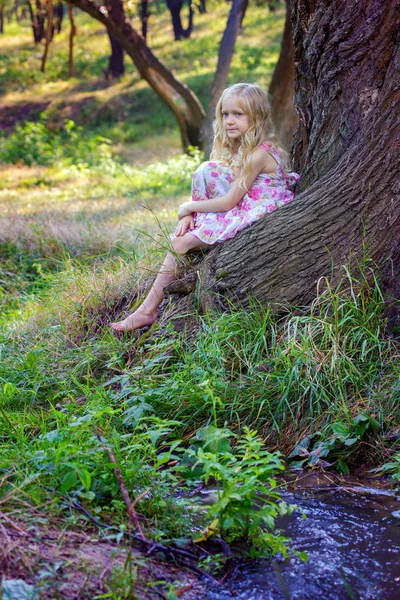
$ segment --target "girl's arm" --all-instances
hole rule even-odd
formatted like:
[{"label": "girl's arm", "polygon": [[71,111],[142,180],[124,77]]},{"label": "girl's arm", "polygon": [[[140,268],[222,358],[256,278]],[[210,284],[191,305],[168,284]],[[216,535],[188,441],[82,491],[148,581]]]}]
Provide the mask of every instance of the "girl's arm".
[{"label": "girl's arm", "polygon": [[240,188],[237,180],[233,183],[228,192],[225,196],[207,200],[185,202],[179,207],[178,214],[179,219],[194,212],[225,212],[237,205],[250,188],[258,175],[262,172],[271,172],[271,174],[275,171],[277,164],[274,158],[264,150],[258,149],[253,153],[251,161],[251,171],[246,180],[246,189]]}]

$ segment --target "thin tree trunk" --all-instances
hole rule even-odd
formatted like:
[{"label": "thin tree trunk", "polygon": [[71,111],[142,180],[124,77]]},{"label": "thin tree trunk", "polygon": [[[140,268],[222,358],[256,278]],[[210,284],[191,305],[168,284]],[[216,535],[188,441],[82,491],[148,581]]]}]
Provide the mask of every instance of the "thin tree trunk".
[{"label": "thin tree trunk", "polygon": [[145,40],[147,40],[148,21],[149,17],[149,13],[148,0],[141,0],[141,4],[140,11],[142,27],[142,35]]},{"label": "thin tree trunk", "polygon": [[46,36],[45,47],[42,60],[41,69],[42,72],[45,72],[46,63],[51,39],[53,30],[53,0],[47,0],[47,31]]},{"label": "thin tree trunk", "polygon": [[39,43],[43,38],[45,34],[45,30],[44,26],[45,22],[44,14],[44,10],[41,4],[40,0],[36,0],[36,14],[34,11],[30,0],[26,0],[28,7],[30,15],[33,33],[34,39],[35,44]]},{"label": "thin tree trunk", "polygon": [[226,87],[235,45],[241,24],[248,4],[248,0],[233,0],[226,27],[222,39],[219,51],[218,61],[216,73],[212,87],[211,94],[206,117],[201,130],[201,136],[205,147],[209,146],[212,136],[212,124],[215,117],[215,109],[219,98],[222,92]]},{"label": "thin tree trunk", "polygon": [[74,38],[76,34],[76,29],[74,17],[74,7],[68,2],[68,11],[70,23],[69,46],[69,77],[73,77],[74,65],[73,57],[74,43]]},{"label": "thin tree trunk", "polygon": [[122,47],[119,41],[107,30],[110,42],[111,50],[111,54],[109,57],[109,61],[107,69],[104,72],[106,79],[113,78],[111,79],[116,79],[120,77],[124,74],[125,70],[124,63],[124,52]]},{"label": "thin tree trunk", "polygon": [[170,12],[172,21],[174,36],[175,41],[179,41],[184,34],[184,32],[181,20],[181,15],[180,15],[183,4],[183,0],[167,0],[167,6]]},{"label": "thin tree trunk", "polygon": [[206,5],[206,0],[199,0],[198,4],[197,5],[198,9],[200,14],[204,14],[207,12]]},{"label": "thin tree trunk", "polygon": [[0,7],[0,34],[3,34],[4,32],[4,6]]},{"label": "thin tree trunk", "polygon": [[287,11],[280,55],[273,74],[269,90],[273,110],[277,133],[284,146],[289,150],[292,141],[293,135],[298,123],[298,117],[294,105],[294,80],[295,76],[294,61],[294,55],[291,20],[291,0],[287,0]]},{"label": "thin tree trunk", "polygon": [[300,192],[293,202],[279,209],[237,235],[234,239],[213,248],[197,269],[195,280],[203,283],[192,298],[200,296],[204,307],[218,305],[218,298],[239,301],[247,306],[251,297],[281,306],[288,304],[305,305],[314,299],[320,278],[327,277],[335,283],[340,275],[340,265],[347,264],[355,274],[366,247],[369,256],[381,270],[383,288],[396,297],[400,297],[400,154],[399,150],[400,132],[400,65],[398,60],[400,47],[400,0],[361,0],[356,4],[335,0],[316,2],[293,0],[294,61],[296,66],[296,104],[299,108],[300,123],[295,135],[294,157],[296,170],[301,173]]},{"label": "thin tree trunk", "polygon": [[197,97],[186,85],[178,81],[168,69],[159,61],[146,44],[144,39],[132,26],[126,18],[122,0],[107,0],[106,6],[98,7],[92,0],[71,0],[71,3],[83,10],[104,24],[112,34],[121,44],[133,61],[141,76],[170,108],[179,124],[183,148],[186,149],[190,146],[201,146],[200,129],[204,116],[204,111]]},{"label": "thin tree trunk", "polygon": [[55,30],[58,34],[61,32],[62,27],[62,23],[64,15],[64,6],[62,2],[58,2],[55,6],[54,11],[54,15],[56,19]]}]

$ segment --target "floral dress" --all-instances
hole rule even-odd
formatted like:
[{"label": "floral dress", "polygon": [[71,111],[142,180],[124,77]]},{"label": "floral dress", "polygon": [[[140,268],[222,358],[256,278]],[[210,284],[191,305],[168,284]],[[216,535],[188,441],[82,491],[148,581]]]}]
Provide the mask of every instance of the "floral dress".
[{"label": "floral dress", "polygon": [[[272,212],[277,208],[286,204],[292,200],[294,193],[288,188],[300,178],[297,173],[286,173],[283,168],[282,162],[279,154],[272,144],[265,142],[259,147],[271,154],[278,164],[274,174],[260,173],[256,178],[248,191],[235,207],[225,212],[194,213],[195,228],[189,232],[205,243],[210,244],[226,241],[251,224]],[[192,201],[212,199],[226,195],[235,177],[230,167],[224,166],[216,162],[203,162],[194,173],[192,184]]]}]

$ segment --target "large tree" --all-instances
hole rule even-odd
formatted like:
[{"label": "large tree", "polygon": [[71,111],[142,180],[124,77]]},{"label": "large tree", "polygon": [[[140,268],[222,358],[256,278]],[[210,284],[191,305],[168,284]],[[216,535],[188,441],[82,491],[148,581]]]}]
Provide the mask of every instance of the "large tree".
[{"label": "large tree", "polygon": [[172,285],[171,292],[191,295],[190,290],[196,285],[201,285],[192,298],[202,298],[203,308],[213,307],[226,297],[247,304],[251,297],[283,304],[307,304],[315,297],[318,281],[325,276],[337,279],[340,265],[350,263],[355,267],[364,247],[381,269],[384,285],[394,297],[400,298],[400,180],[399,176],[400,98],[400,0],[360,0],[356,3],[339,0],[292,0],[292,18],[296,72],[296,103],[300,119],[294,142],[294,167],[302,175],[294,201],[245,230],[232,240],[212,249],[194,270]]}]

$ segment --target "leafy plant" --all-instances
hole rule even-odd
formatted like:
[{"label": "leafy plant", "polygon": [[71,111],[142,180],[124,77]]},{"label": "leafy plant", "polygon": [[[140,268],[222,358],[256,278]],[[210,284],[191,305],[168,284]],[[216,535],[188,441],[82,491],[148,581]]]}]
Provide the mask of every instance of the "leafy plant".
[{"label": "leafy plant", "polygon": [[[201,474],[207,484],[214,481],[217,488],[217,500],[208,510],[207,519],[211,521],[197,542],[217,534],[230,542],[245,542],[251,544],[251,556],[281,553],[286,557],[289,555],[288,540],[275,532],[275,518],[289,514],[297,507],[289,505],[282,500],[276,488],[277,484],[274,476],[284,469],[279,453],[271,453],[264,449],[262,439],[255,433],[246,428],[241,438],[228,429],[210,426],[198,433],[196,441],[202,441],[202,446],[196,449],[189,449],[187,455],[195,460],[191,470],[197,474],[197,468],[201,466]],[[231,438],[237,441],[235,449],[231,449]],[[190,470],[183,466],[186,471],[186,476],[190,476]],[[305,558],[305,553],[299,553],[300,558]]]},{"label": "leafy plant", "polygon": [[[349,474],[349,468],[343,457],[349,457],[349,448],[354,446],[366,436],[379,428],[379,424],[371,415],[360,415],[355,416],[350,426],[338,421],[326,427],[324,431],[305,438],[299,443],[289,455],[288,458],[301,457],[304,459],[291,464],[292,468],[298,468],[308,465],[313,467],[316,466],[328,467],[332,464],[324,459],[328,457],[332,460],[337,460],[337,468],[341,473]],[[312,437],[322,437],[324,441],[318,441],[313,445],[312,450],[309,450]]]},{"label": "leafy plant", "polygon": [[388,462],[375,469],[371,470],[371,472],[379,473],[387,475],[390,475],[392,480],[397,483],[400,483],[400,452],[396,452],[392,457],[391,461]]},{"label": "leafy plant", "polygon": [[84,134],[82,127],[75,125],[74,121],[68,119],[62,128],[54,131],[46,127],[46,120],[43,116],[38,122],[27,122],[22,125],[18,125],[10,135],[0,138],[0,162],[13,163],[22,162],[29,166],[34,164],[41,165],[52,165],[60,162],[64,165],[73,165],[78,168],[85,168],[89,166],[104,166],[113,161],[110,149],[111,140],[92,134]]}]

